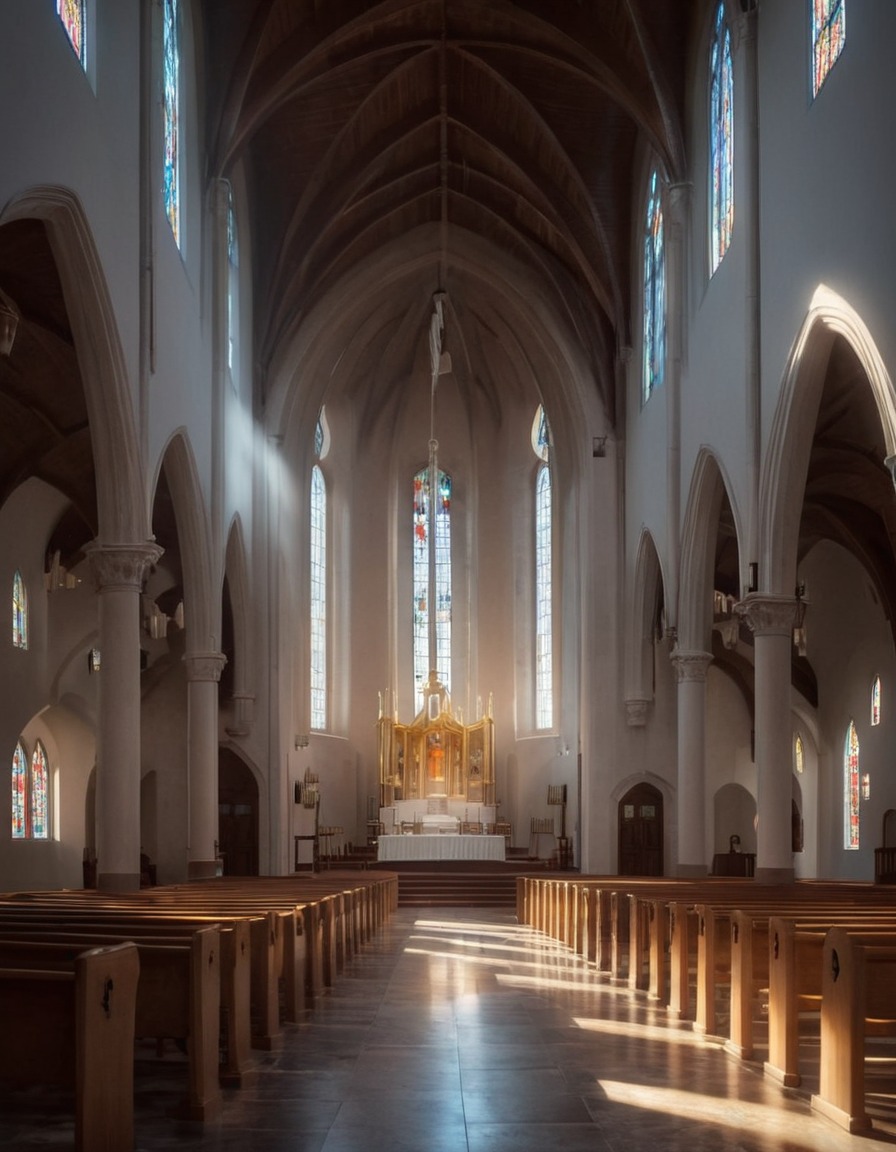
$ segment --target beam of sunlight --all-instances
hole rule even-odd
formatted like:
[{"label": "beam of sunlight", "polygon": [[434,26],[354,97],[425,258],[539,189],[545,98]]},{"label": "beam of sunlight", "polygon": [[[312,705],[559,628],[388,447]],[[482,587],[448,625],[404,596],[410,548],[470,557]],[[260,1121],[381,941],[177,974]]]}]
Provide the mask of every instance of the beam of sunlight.
[{"label": "beam of sunlight", "polygon": [[[436,942],[461,948],[472,948],[490,952],[509,952],[529,956],[533,955],[533,948],[522,944],[502,944],[489,942],[484,943],[480,940],[469,938],[449,938],[419,934],[414,934],[409,937],[410,941],[423,942]],[[542,955],[547,954],[553,958],[558,955],[554,950],[545,950]],[[561,957],[568,953],[559,953]]]},{"label": "beam of sunlight", "polygon": [[[742,1131],[745,1127],[758,1128],[769,1125],[779,1132],[781,1124],[781,1105],[779,1100],[767,1105],[724,1096],[714,1097],[702,1094],[699,1090],[689,1091],[648,1084],[636,1084],[597,1078],[596,1083],[611,1102],[662,1114],[666,1118],[675,1117],[700,1123],[709,1123]],[[794,1123],[800,1122],[800,1117],[794,1117]]]},{"label": "beam of sunlight", "polygon": [[[430,948],[412,948],[404,948],[404,954],[425,956],[431,959],[450,960],[463,965],[477,965],[482,967],[523,968],[539,969],[544,966],[542,961],[535,961],[529,962],[503,957],[475,956],[468,954],[446,951]],[[588,988],[587,983],[575,987]]]},{"label": "beam of sunlight", "polygon": [[[591,992],[602,995],[606,994],[631,997],[630,989],[625,985],[614,985],[602,982],[596,974],[583,970],[580,979],[570,979],[562,980],[555,977],[537,976],[530,976],[522,974],[512,975],[497,975],[498,982],[513,987],[527,988],[532,987],[547,990],[569,990],[579,992]],[[532,967],[540,967],[543,965],[532,965]]]},{"label": "beam of sunlight", "polygon": [[693,1047],[722,1049],[723,1045],[721,1041],[713,1040],[692,1031],[676,1028],[672,1026],[641,1024],[623,1021],[613,1021],[590,1018],[573,1017],[573,1023],[586,1031],[637,1039],[654,1040],[672,1044],[681,1044]]}]

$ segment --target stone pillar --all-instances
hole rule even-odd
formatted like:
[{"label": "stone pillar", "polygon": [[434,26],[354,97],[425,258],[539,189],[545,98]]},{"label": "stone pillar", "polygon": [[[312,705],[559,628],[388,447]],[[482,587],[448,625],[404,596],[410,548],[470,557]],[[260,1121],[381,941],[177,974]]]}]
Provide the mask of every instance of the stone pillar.
[{"label": "stone pillar", "polygon": [[707,874],[706,849],[705,794],[705,703],[707,670],[712,660],[711,654],[703,651],[683,651],[676,648],[670,656],[678,678],[678,854],[676,874],[680,876],[699,876]]},{"label": "stone pillar", "polygon": [[140,596],[148,568],[158,560],[163,550],[154,544],[104,545],[95,542],[87,549],[99,596],[98,611],[99,646],[101,654],[98,695],[96,801],[97,888],[106,891],[130,891],[140,889],[140,801],[141,763],[140,718],[141,698],[140,671]]},{"label": "stone pillar", "polygon": [[792,788],[791,655],[792,635],[796,606],[794,598],[764,594],[750,594],[736,607],[754,633],[755,755],[757,770],[758,812],[756,881],[767,883],[789,882],[794,879],[791,818]]},{"label": "stone pillar", "polygon": [[216,875],[218,824],[218,682],[227,657],[218,652],[185,654],[188,686],[188,879],[201,879]]}]

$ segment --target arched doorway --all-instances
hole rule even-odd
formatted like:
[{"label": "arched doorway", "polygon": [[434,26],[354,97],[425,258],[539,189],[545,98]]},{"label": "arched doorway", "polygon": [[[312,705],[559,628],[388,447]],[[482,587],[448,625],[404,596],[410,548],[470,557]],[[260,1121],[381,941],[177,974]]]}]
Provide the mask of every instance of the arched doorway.
[{"label": "arched doorway", "polygon": [[258,815],[259,803],[257,783],[251,771],[238,756],[228,749],[221,749],[219,755],[219,787],[218,853],[223,857],[223,874],[236,876],[258,875]]},{"label": "arched doorway", "polygon": [[634,876],[640,875],[657,876],[663,875],[663,795],[658,789],[647,783],[639,783],[629,790],[620,800],[618,808],[618,874]]}]

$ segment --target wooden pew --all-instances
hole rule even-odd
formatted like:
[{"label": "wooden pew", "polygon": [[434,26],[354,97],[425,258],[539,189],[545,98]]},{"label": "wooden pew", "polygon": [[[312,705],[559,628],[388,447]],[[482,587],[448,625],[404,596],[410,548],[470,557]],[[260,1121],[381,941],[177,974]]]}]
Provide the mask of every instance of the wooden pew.
[{"label": "wooden pew", "polygon": [[823,951],[821,1021],[821,1057],[819,1091],[811,1100],[812,1107],[851,1133],[866,1131],[873,1125],[865,1105],[865,1039],[868,1034],[896,1036],[896,934],[876,934],[854,933],[843,927],[834,927],[827,934]]},{"label": "wooden pew", "polygon": [[[195,1120],[206,1120],[217,1114],[221,1101],[218,1072],[220,1015],[220,944],[218,926],[202,926],[187,938],[171,943],[133,941],[139,960],[139,976],[136,987],[134,1033],[137,1038],[172,1039],[184,1043],[188,1055],[185,1117]],[[20,939],[0,938],[0,966],[15,968],[71,964],[84,949],[84,941],[75,933],[66,939],[34,941],[24,933]],[[134,1054],[132,1046],[128,1060],[133,1069]]]},{"label": "wooden pew", "polygon": [[64,961],[57,956],[42,958],[35,952],[32,962],[0,967],[0,1016],[5,1030],[0,1052],[0,1080],[23,1085],[75,1082],[75,1152],[120,1152],[134,1147],[134,1063],[135,1011],[139,966],[136,946],[131,944],[85,950]]},{"label": "wooden pew", "polygon": [[142,943],[187,941],[194,932],[211,924],[218,924],[220,936],[220,996],[224,1061],[220,1069],[221,1082],[233,1087],[239,1086],[251,1066],[251,934],[266,931],[264,918],[234,918],[223,923],[208,918],[162,915],[144,908],[110,909],[95,903],[80,907],[80,902],[42,901],[37,898],[27,903],[0,904],[0,938],[58,939],[73,942],[79,939],[94,943],[139,939]]}]

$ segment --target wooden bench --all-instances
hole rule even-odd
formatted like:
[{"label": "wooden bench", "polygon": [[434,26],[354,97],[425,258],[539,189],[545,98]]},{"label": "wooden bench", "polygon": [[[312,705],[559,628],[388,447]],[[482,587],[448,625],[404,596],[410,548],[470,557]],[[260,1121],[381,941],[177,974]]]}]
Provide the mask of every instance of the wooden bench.
[{"label": "wooden bench", "polygon": [[120,1152],[134,1147],[134,1064],[135,1012],[139,967],[137,949],[132,943],[81,951],[67,959],[35,951],[29,961],[22,956],[17,964],[0,964],[0,1015],[5,1033],[0,1050],[0,1080],[29,1087],[44,1083],[75,1084],[75,1152]]},{"label": "wooden bench", "polygon": [[[187,1083],[184,1113],[188,1119],[205,1120],[217,1114],[221,1100],[218,1070],[220,1017],[220,942],[218,926],[209,924],[174,942],[147,941],[144,937],[132,941],[138,952],[139,974],[136,989],[134,1031],[137,1038],[170,1039],[181,1042],[187,1051]],[[0,937],[0,965],[11,968],[70,965],[84,949],[84,939],[73,933],[68,938],[34,940],[24,933],[18,938]],[[133,1069],[134,1051],[129,1052],[129,1063]]]},{"label": "wooden bench", "polygon": [[821,1014],[821,1055],[819,1092],[811,1098],[812,1107],[851,1133],[865,1131],[873,1126],[865,1105],[865,1040],[868,1035],[896,1037],[896,934],[871,934],[835,927],[828,932],[823,949]]}]

